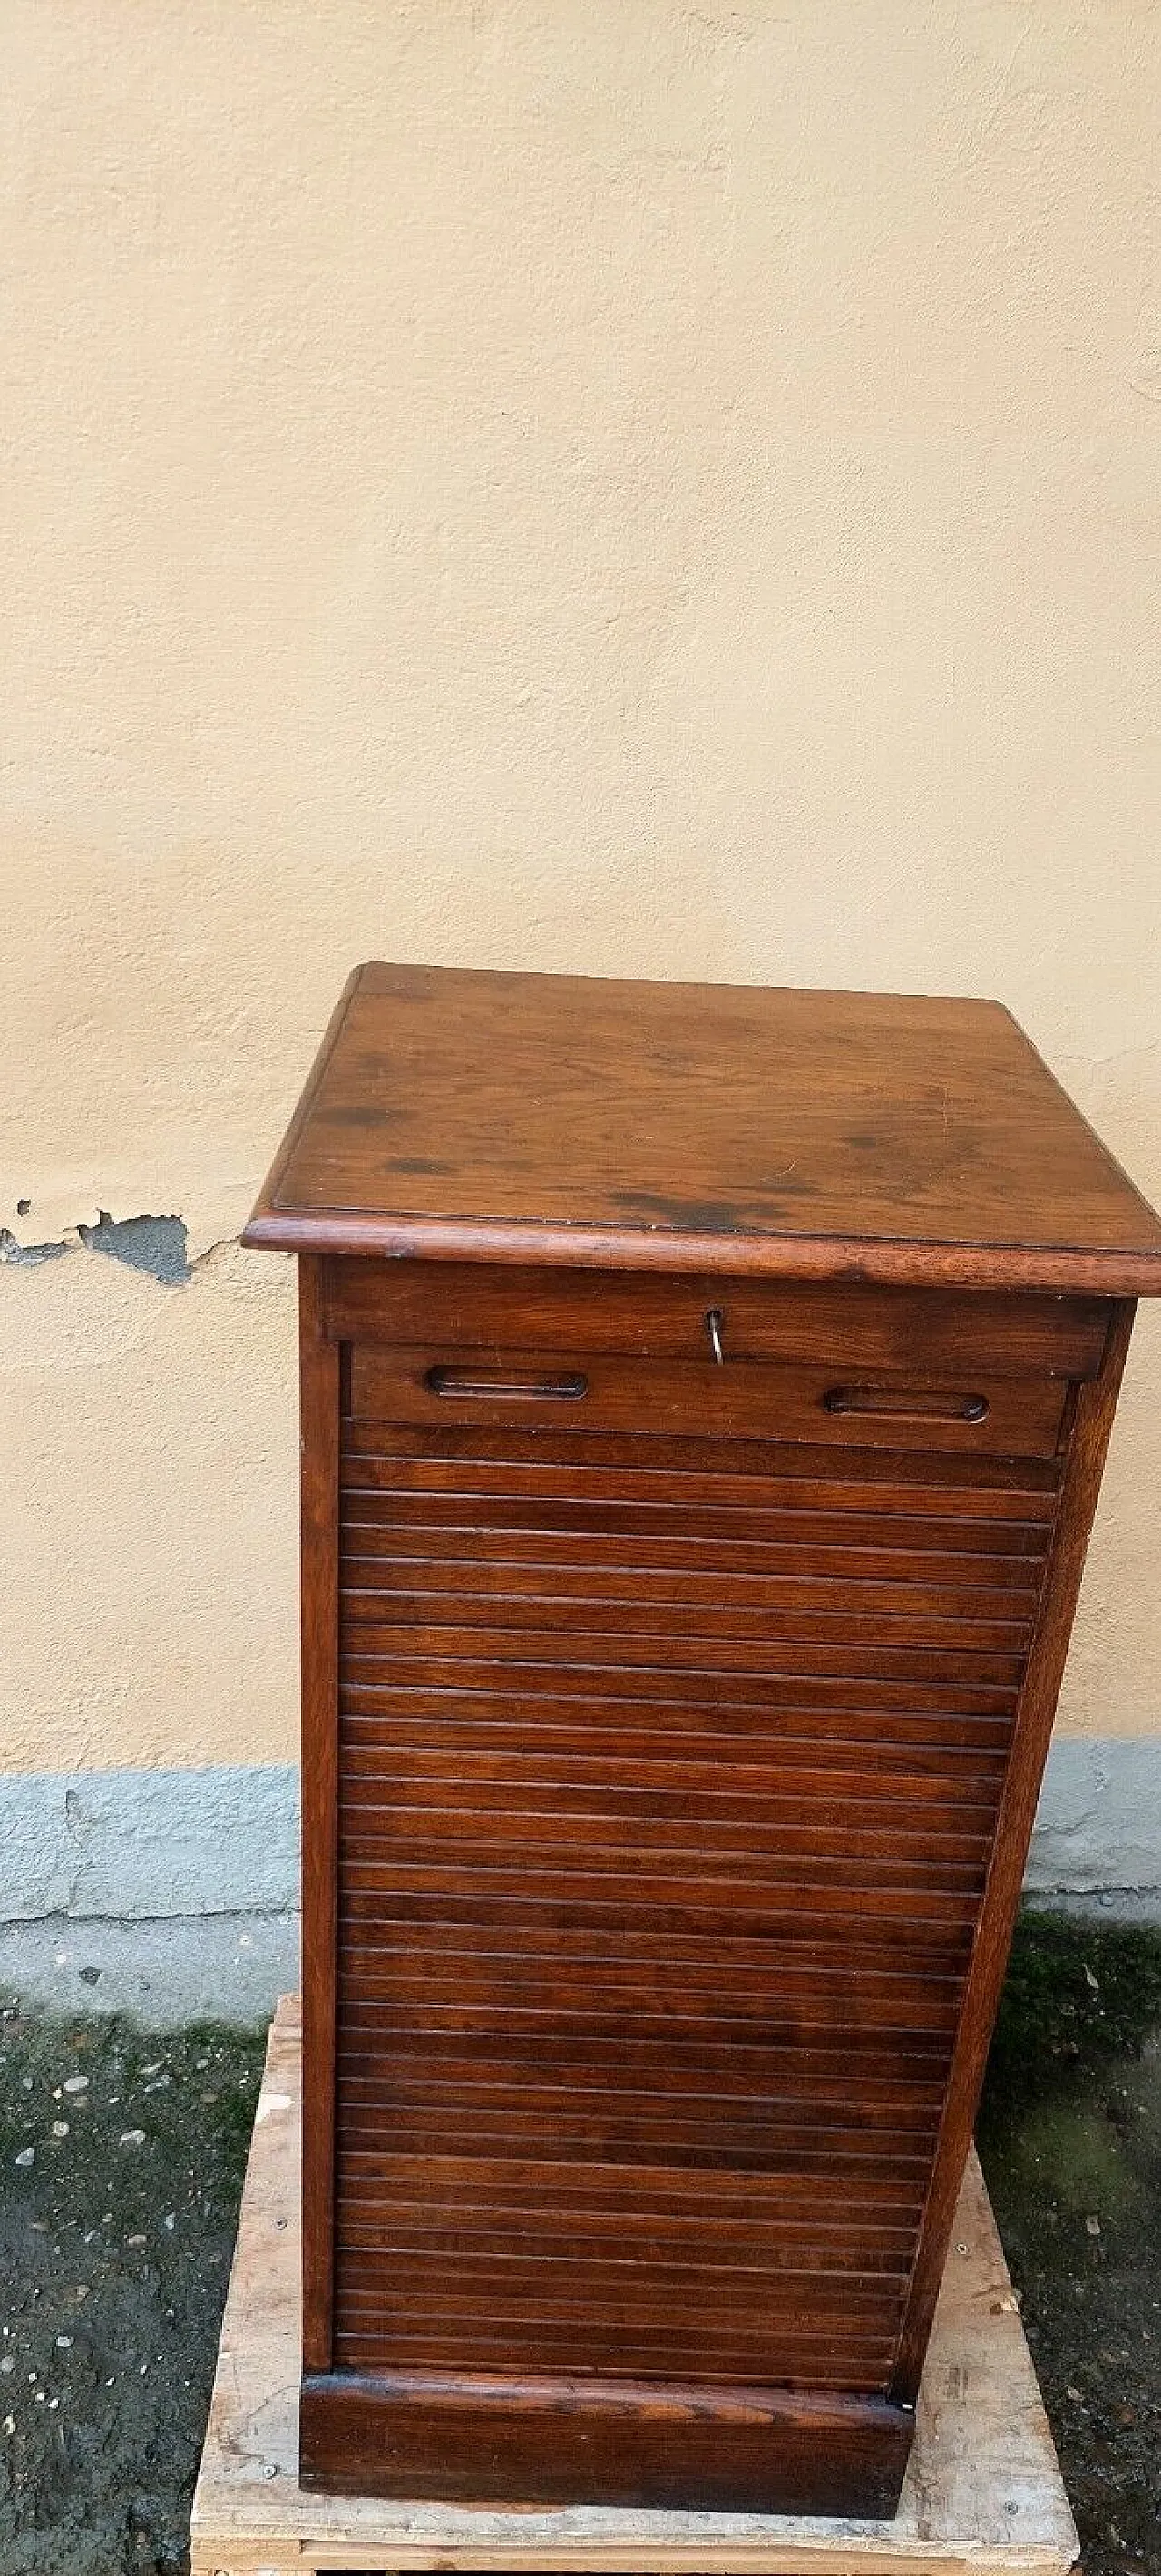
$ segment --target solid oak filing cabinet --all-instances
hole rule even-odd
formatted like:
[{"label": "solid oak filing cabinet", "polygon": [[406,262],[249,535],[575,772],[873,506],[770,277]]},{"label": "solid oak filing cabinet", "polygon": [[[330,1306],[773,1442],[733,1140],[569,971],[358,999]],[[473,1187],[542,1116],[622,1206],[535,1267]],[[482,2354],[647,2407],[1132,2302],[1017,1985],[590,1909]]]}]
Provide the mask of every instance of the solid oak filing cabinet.
[{"label": "solid oak filing cabinet", "polygon": [[896,2504],[1136,1294],[1161,1291],[1161,1227],[1000,1006],[980,1002],[614,982],[367,965],[351,979],[245,1240],[296,1251],[301,1263],[305,2007],[303,2475],[315,2484],[405,2494],[889,2513]]}]

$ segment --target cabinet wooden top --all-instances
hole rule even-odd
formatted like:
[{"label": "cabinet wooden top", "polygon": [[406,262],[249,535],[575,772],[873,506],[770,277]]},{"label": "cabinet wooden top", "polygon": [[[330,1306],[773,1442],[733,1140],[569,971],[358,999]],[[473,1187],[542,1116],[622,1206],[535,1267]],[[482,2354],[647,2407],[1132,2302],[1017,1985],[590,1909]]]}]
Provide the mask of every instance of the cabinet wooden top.
[{"label": "cabinet wooden top", "polygon": [[1003,1006],[975,1000],[620,981],[368,964],[350,977],[283,1145],[243,1238],[247,1244],[294,1250],[892,1282],[1161,1294],[1161,1222],[1108,1154]]}]

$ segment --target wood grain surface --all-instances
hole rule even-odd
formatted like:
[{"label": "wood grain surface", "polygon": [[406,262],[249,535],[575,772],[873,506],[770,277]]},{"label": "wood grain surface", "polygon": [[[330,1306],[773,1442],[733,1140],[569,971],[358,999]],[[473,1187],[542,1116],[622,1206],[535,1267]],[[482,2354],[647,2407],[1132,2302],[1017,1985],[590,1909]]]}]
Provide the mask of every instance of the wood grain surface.
[{"label": "wood grain surface", "polygon": [[631,982],[370,964],[353,977],[244,1240],[289,1249],[805,1277],[1131,1294],[1161,1291],[1161,1223],[1112,1160],[1003,1007],[970,1000]]},{"label": "wood grain surface", "polygon": [[483,1263],[326,1260],[322,1263],[324,1327],[333,1339],[408,1347],[440,1341],[452,1351],[566,1349],[579,1356],[607,1352],[648,1359],[704,1360],[708,1356],[707,1312],[717,1310],[726,1362],[753,1358],[789,1364],[821,1361],[865,1371],[960,1371],[969,1366],[1006,1378],[1034,1371],[1070,1380],[1089,1378],[1099,1370],[1111,1314],[1109,1302],[1092,1298],[870,1287],[848,1282],[763,1282],[710,1274],[669,1279],[649,1274],[487,1266]]},{"label": "wood grain surface", "polygon": [[1065,1399],[1062,1381],[1048,1377],[995,1377],[984,1366],[962,1364],[957,1380],[932,1376],[916,1364],[906,1373],[860,1373],[855,1362],[784,1368],[746,1361],[719,1367],[708,1357],[679,1362],[583,1356],[569,1349],[492,1352],[459,1364],[446,1343],[432,1341],[414,1350],[354,1344],[352,1402],[359,1419],[501,1428],[507,1420],[549,1429],[633,1430],[648,1422],[656,1432],[894,1448],[921,1439],[927,1448],[1051,1457],[1057,1447]]}]

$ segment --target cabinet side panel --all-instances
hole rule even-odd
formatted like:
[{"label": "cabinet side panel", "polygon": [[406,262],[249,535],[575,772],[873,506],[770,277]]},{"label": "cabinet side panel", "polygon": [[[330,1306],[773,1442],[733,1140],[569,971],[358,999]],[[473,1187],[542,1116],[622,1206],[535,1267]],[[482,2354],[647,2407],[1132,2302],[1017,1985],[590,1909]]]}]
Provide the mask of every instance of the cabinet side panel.
[{"label": "cabinet side panel", "polygon": [[1037,1626],[1020,1696],[994,1845],[965,1988],[961,2024],[890,2393],[897,2402],[915,2403],[1007,1963],[1051,1730],[1066,1660],[1085,1558],[1135,1313],[1135,1302],[1126,1299],[1114,1307],[1101,1374],[1079,1390],[1055,1533],[1046,1570]]},{"label": "cabinet side panel", "polygon": [[302,1952],[304,2059],[303,2173],[303,2354],[309,2368],[325,2369],[331,2360],[333,2267],[336,1861],[337,1526],[340,1351],[322,1333],[320,1262],[303,1256],[299,1263],[301,1488],[302,1879]]}]

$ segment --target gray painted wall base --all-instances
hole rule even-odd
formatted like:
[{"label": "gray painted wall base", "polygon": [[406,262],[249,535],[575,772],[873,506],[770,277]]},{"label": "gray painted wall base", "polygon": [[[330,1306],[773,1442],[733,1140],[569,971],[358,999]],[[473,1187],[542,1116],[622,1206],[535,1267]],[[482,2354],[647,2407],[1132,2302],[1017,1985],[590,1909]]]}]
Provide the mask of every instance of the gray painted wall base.
[{"label": "gray painted wall base", "polygon": [[298,1767],[242,1765],[189,1770],[141,1770],[0,1777],[0,1993],[38,2010],[126,2013],[153,2027],[211,2018],[249,2027],[268,2019],[278,1995],[298,1988]]},{"label": "gray painted wall base", "polygon": [[[155,2024],[201,2016],[257,2022],[297,1980],[298,1780],[294,1765],[239,1765],[190,1770],[144,1770],[0,1777],[0,1987],[44,2009],[127,2010]],[[1127,1919],[1161,1920],[1161,1739],[1146,1741],[1058,1741],[1051,1750],[1027,1880],[1030,1899]]]},{"label": "gray painted wall base", "polygon": [[1090,1921],[1161,1925],[1161,1889],[1105,1889],[1098,1892],[1026,1891],[1025,1906],[1029,1912],[1052,1912]]},{"label": "gray painted wall base", "polygon": [[1102,1740],[1060,1739],[1051,1745],[1025,1884],[1036,1897],[1056,1891],[1078,1897],[1112,1891],[1161,1899],[1161,1738]]},{"label": "gray painted wall base", "polygon": [[80,1923],[58,1915],[39,1922],[0,1925],[0,2003],[62,2015],[124,2013],[147,2027],[164,2028],[211,2020],[249,2028],[266,2024],[279,1994],[297,1991],[299,1980],[298,1917],[291,1913],[190,1915],[126,1923],[94,1918]]},{"label": "gray painted wall base", "polygon": [[0,1921],[31,1921],[54,1913],[77,1919],[108,1917],[124,1921],[172,1916],[293,1910],[298,1903],[298,1766],[286,1764],[0,1776]]}]

